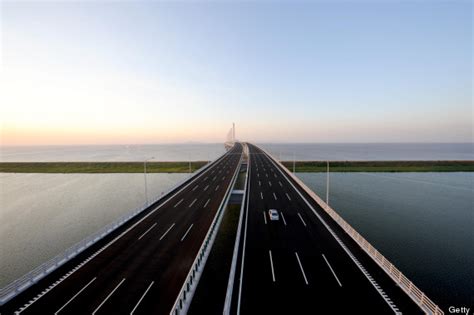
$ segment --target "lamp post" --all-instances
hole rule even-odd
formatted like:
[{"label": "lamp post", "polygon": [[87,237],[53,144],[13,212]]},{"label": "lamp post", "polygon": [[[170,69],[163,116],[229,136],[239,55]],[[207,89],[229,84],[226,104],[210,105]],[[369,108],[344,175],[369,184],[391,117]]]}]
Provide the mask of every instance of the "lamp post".
[{"label": "lamp post", "polygon": [[295,175],[295,153],[293,153],[293,172]]},{"label": "lamp post", "polygon": [[147,170],[146,165],[147,161],[154,159],[154,157],[150,157],[152,158],[145,159],[144,162],[144,180],[145,196],[146,206],[148,206],[148,202],[147,189]]},{"label": "lamp post", "polygon": [[188,154],[189,166],[189,175],[191,178],[192,173],[191,175],[191,154]]},{"label": "lamp post", "polygon": [[329,161],[327,161],[327,174],[326,187],[327,185],[326,190],[326,204],[330,205],[329,204]]}]

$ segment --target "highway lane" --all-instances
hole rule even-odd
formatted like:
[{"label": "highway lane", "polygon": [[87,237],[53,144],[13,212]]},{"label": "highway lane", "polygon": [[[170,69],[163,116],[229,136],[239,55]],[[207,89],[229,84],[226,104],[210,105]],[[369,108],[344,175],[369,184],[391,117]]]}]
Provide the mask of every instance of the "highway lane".
[{"label": "highway lane", "polygon": [[83,264],[84,255],[68,263],[68,266],[77,266],[68,270],[61,270],[61,274],[56,272],[2,307],[1,314],[8,314],[18,311],[22,314],[151,314],[165,314],[169,312],[185,279],[226,191],[239,162],[243,146],[236,144],[234,148],[208,169],[203,172],[193,181],[166,201],[160,203],[158,207],[130,226],[124,227],[122,233],[98,249],[98,253],[88,252],[93,258],[87,258]]},{"label": "highway lane", "polygon": [[[283,314],[316,312],[327,313],[366,313],[370,311],[379,314],[395,314],[399,312],[409,314],[422,314],[420,310],[357,245],[349,240],[346,235],[333,224],[328,225],[338,235],[338,240],[332,235],[278,168],[257,146],[250,145],[250,189],[244,229],[245,249],[244,258],[239,261],[243,264],[243,274],[240,295],[240,302],[237,307],[242,314],[267,313]],[[271,222],[267,210],[272,208],[277,209],[280,215],[280,220]],[[325,222],[332,219],[321,214]],[[323,212],[315,203],[311,205],[316,208]]]}]

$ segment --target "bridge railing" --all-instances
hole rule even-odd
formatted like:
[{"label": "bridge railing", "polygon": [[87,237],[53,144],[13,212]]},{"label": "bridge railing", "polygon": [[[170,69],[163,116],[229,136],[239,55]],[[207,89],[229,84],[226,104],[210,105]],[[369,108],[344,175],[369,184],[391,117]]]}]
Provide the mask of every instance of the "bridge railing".
[{"label": "bridge railing", "polygon": [[[152,205],[168,195],[180,186],[187,182],[191,178],[186,178],[172,187],[148,204],[141,206],[117,219],[113,222],[105,226],[93,234],[78,242],[56,256],[40,265],[24,275],[0,289],[0,305],[4,304],[14,297],[58,268],[68,261],[76,256],[121,226],[133,218]],[[202,167],[193,174],[193,177],[201,173],[217,160],[221,158],[223,155]]]},{"label": "bridge railing", "polygon": [[316,202],[333,220],[337,222],[342,229],[375,261],[399,286],[425,313],[435,315],[442,315],[445,313],[399,270],[374,247],[362,236],[334,210],[327,204],[315,193],[310,189],[297,177],[275,158],[262,149],[277,164],[312,198],[316,201]]}]

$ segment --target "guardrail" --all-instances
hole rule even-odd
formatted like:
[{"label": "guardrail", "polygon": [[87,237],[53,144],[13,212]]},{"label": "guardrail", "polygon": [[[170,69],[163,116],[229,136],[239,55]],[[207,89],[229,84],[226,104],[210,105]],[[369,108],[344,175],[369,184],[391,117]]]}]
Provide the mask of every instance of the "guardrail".
[{"label": "guardrail", "polygon": [[201,246],[195,259],[186,277],[183,285],[171,310],[170,315],[178,315],[182,313],[187,314],[187,308],[192,299],[193,294],[192,289],[196,287],[200,277],[216,235],[232,190],[241,168],[243,155],[241,155],[238,166],[235,171],[228,188],[221,203]]},{"label": "guardrail", "polygon": [[291,177],[310,197],[314,199],[319,206],[335,221],[336,221],[341,228],[365,251],[397,284],[425,313],[435,315],[442,315],[445,313],[432,301],[399,270],[349,224],[334,210],[327,204],[315,193],[310,189],[297,177],[291,172],[281,163],[269,153],[262,149],[265,153]]},{"label": "guardrail", "polygon": [[199,169],[190,178],[186,178],[169,189],[160,196],[154,199],[150,204],[139,207],[130,213],[124,215],[113,222],[105,226],[93,234],[73,245],[61,253],[22,276],[4,287],[0,289],[0,306],[4,304],[14,297],[33,285],[68,261],[76,256],[127,222],[158,201],[166,197],[172,192],[179,187],[208,168],[218,160],[222,158],[225,154],[215,159]]},{"label": "guardrail", "polygon": [[247,164],[246,172],[245,173],[244,194],[242,199],[242,203],[240,209],[239,221],[236,235],[234,245],[233,255],[229,274],[229,278],[226,292],[226,296],[224,304],[223,315],[229,315],[232,301],[232,297],[235,279],[237,265],[238,251],[240,244],[241,233],[243,220],[245,209],[247,205],[246,199],[248,199],[248,191],[249,171],[250,170],[249,163],[249,150],[247,144],[243,144],[244,148],[244,159]]}]

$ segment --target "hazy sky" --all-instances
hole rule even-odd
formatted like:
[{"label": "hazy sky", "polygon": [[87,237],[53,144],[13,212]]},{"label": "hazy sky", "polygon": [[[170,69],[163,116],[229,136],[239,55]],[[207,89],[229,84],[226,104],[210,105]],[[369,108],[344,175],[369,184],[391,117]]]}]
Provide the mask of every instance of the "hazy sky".
[{"label": "hazy sky", "polygon": [[232,122],[236,122],[238,137],[244,140],[294,142],[473,142],[472,73],[472,1],[314,1],[310,2],[256,1],[168,2],[146,1],[64,1],[53,2],[3,1],[1,5],[1,27],[0,114],[2,144],[152,143],[194,141],[223,141]]}]

